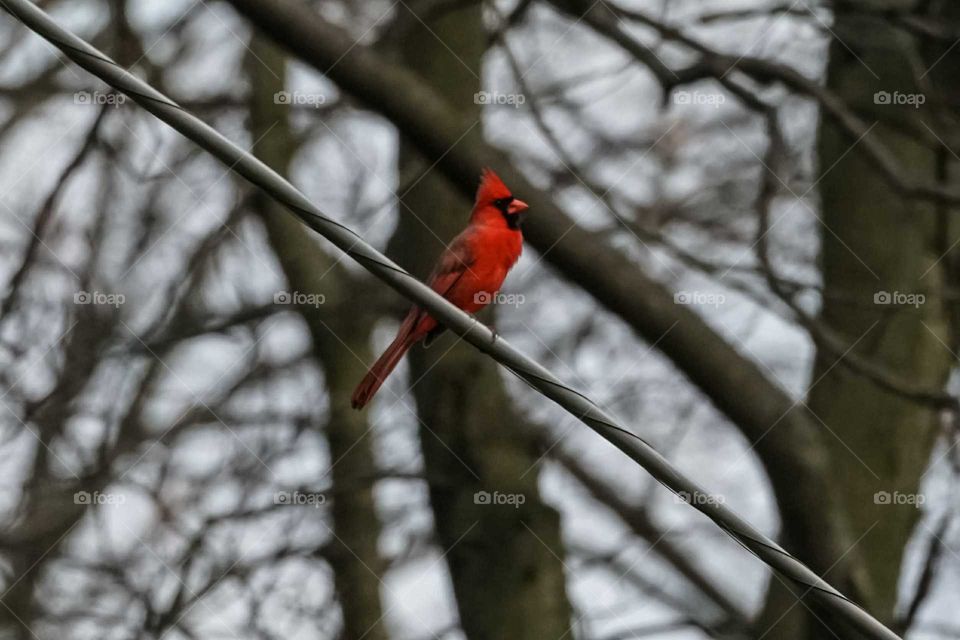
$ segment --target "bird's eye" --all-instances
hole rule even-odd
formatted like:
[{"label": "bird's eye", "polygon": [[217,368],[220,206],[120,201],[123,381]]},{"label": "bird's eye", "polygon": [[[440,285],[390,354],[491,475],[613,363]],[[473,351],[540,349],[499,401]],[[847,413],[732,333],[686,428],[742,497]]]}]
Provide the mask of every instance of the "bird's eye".
[{"label": "bird's eye", "polygon": [[502,213],[506,214],[510,205],[514,199],[511,195],[510,197],[501,198],[494,201],[494,206],[498,208]]}]

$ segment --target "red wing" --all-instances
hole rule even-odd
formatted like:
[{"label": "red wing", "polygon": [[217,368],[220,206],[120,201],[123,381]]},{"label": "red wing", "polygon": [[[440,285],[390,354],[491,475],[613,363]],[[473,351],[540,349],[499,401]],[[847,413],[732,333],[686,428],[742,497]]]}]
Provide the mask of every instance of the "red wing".
[{"label": "red wing", "polygon": [[440,257],[437,264],[427,280],[427,284],[436,292],[445,297],[460,279],[476,261],[471,248],[462,234],[456,238]]},{"label": "red wing", "polygon": [[[455,238],[448,248],[443,252],[433,270],[427,279],[427,284],[436,292],[445,298],[449,299],[449,295],[459,281],[475,262],[475,256],[463,234]],[[418,310],[415,322],[416,331],[423,331],[426,346],[438,335],[444,331],[443,327],[439,325],[422,310]]]}]

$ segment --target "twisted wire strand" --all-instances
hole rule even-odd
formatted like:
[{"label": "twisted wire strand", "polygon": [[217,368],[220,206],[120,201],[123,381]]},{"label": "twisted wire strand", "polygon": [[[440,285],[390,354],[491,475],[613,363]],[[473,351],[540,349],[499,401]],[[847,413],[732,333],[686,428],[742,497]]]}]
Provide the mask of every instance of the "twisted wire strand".
[{"label": "twisted wire strand", "polygon": [[561,381],[541,365],[515,349],[472,316],[457,308],[364,241],[362,237],[348,227],[328,217],[303,194],[281,176],[167,97],[123,68],[85,41],[62,27],[29,0],[0,0],[0,7],[59,49],[74,62],[116,89],[128,95],[145,109],[211,154],[287,208],[309,227],[323,236],[399,293],[427,311],[451,330],[499,363],[539,392],[552,400],[640,465],[661,484],[709,518],[738,543],[785,578],[804,589],[826,610],[848,623],[868,638],[880,640],[899,640],[898,636],[729,508],[715,500],[693,500],[692,496],[711,496],[695,482],[683,475],[642,438],[619,424],[587,396]]}]

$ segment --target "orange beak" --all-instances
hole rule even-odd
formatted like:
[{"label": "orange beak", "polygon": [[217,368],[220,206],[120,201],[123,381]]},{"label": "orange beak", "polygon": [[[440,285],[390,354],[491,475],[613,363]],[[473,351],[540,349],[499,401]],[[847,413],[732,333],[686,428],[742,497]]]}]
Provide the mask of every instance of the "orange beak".
[{"label": "orange beak", "polygon": [[514,198],[510,204],[508,208],[508,214],[519,214],[527,211],[529,207],[526,203],[521,200]]}]

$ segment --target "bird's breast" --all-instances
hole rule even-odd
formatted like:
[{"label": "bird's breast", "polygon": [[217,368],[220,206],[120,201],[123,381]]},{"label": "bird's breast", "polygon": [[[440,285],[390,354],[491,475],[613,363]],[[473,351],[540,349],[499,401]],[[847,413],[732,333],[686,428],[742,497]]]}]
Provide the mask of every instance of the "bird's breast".
[{"label": "bird's breast", "polygon": [[483,262],[482,269],[497,273],[502,273],[503,278],[519,259],[522,249],[522,237],[520,233],[506,228],[501,229],[497,228],[482,234],[478,240],[475,254],[478,263]]}]

